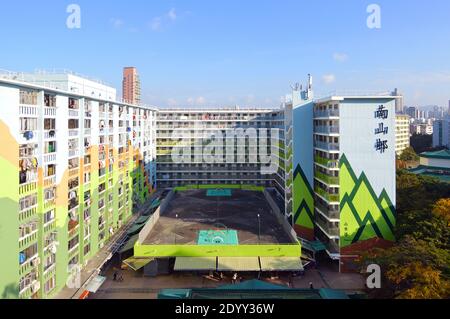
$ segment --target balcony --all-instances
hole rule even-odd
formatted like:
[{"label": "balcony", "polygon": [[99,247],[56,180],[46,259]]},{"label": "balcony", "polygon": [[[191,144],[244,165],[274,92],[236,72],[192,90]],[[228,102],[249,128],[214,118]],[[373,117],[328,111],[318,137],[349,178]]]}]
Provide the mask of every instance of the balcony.
[{"label": "balcony", "polygon": [[314,113],[314,117],[317,118],[326,118],[339,117],[340,115],[340,114],[339,110],[315,110]]},{"label": "balcony", "polygon": [[32,297],[32,295],[37,293],[40,289],[40,283],[38,279],[38,274],[36,270],[31,272],[20,280],[19,287],[19,297],[22,299],[27,299]]},{"label": "balcony", "polygon": [[337,208],[337,210],[325,205],[323,205],[320,203],[316,202],[315,205],[316,209],[320,211],[323,215],[327,216],[328,219],[332,219],[336,220],[340,219],[340,212]]},{"label": "balcony", "polygon": [[78,137],[79,135],[79,129],[77,128],[75,129],[70,129],[69,132],[69,137]]},{"label": "balcony", "polygon": [[69,156],[68,156],[69,158],[78,157],[79,155],[79,149],[75,148],[77,149],[69,149]]},{"label": "balcony", "polygon": [[327,201],[327,202],[332,203],[340,203],[340,198],[339,194],[331,194],[319,187],[315,187],[315,192]]},{"label": "balcony", "polygon": [[20,178],[21,183],[23,181],[24,181],[19,187],[19,194],[20,196],[24,196],[31,193],[35,192],[37,189],[37,175],[36,178],[30,178],[30,182],[27,178],[24,180],[22,179],[22,175]]},{"label": "balcony", "polygon": [[331,143],[318,141],[315,141],[314,144],[315,148],[316,148],[330,152],[331,151],[339,151],[340,147],[339,144],[335,143]]},{"label": "balcony", "polygon": [[79,110],[73,109],[69,109],[68,115],[70,116],[68,117],[78,118],[79,116]]},{"label": "balcony", "polygon": [[37,216],[37,205],[33,206],[35,207],[31,207],[21,211],[20,213],[19,211],[19,222],[21,223],[25,223],[25,222],[34,218]]},{"label": "balcony", "polygon": [[22,117],[36,117],[39,115],[37,106],[27,106],[21,105],[19,108],[19,116]]},{"label": "balcony", "polygon": [[56,200],[54,199],[50,199],[52,200],[46,200],[44,203],[44,209],[47,210],[52,209],[50,208],[55,208],[56,206]]},{"label": "balcony", "polygon": [[319,218],[317,218],[316,221],[316,223],[328,236],[333,237],[340,237],[340,227],[336,225],[333,223],[325,221]]},{"label": "balcony", "polygon": [[48,177],[44,179],[44,187],[48,187],[56,184],[56,176],[50,176],[52,177]]},{"label": "balcony", "polygon": [[331,176],[324,173],[320,172],[316,170],[314,174],[314,177],[319,180],[328,185],[340,185],[339,177]]},{"label": "balcony", "polygon": [[52,153],[54,154],[47,154],[43,156],[43,163],[47,165],[50,164],[54,164],[56,161],[56,153]]},{"label": "balcony", "polygon": [[55,140],[56,138],[56,130],[45,130],[44,133],[44,140]]},{"label": "balcony", "polygon": [[320,165],[328,168],[329,169],[338,169],[339,167],[339,161],[337,160],[335,160],[324,158],[320,156],[316,155],[315,158],[315,162]]},{"label": "balcony", "polygon": [[54,219],[49,221],[45,224],[44,225],[44,233],[46,234],[54,231],[55,229],[56,231],[56,220]]},{"label": "balcony", "polygon": [[340,133],[340,129],[339,126],[315,126],[314,128],[314,132],[317,133],[330,135],[333,134],[338,134]]},{"label": "balcony", "polygon": [[52,107],[44,107],[44,116],[47,117],[56,117],[57,109]]},{"label": "balcony", "polygon": [[36,267],[39,263],[40,261],[38,257],[38,245],[39,244],[35,243],[29,247],[23,250],[19,253],[19,264],[21,267],[21,271],[26,271],[30,269],[32,267]]}]

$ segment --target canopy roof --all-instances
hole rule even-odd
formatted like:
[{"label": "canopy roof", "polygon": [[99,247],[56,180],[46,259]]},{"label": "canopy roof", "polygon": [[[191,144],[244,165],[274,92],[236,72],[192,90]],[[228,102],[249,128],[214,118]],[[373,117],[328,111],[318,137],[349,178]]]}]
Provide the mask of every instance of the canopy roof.
[{"label": "canopy roof", "polygon": [[259,257],[218,257],[218,263],[217,270],[220,271],[260,271]]},{"label": "canopy roof", "polygon": [[174,270],[177,271],[211,271],[209,270],[215,271],[216,269],[217,257],[198,257],[194,258],[190,257],[177,257],[176,260]]},{"label": "canopy roof", "polygon": [[260,257],[261,271],[299,271],[303,270],[303,265],[302,267],[301,259],[296,257]]},{"label": "canopy roof", "polygon": [[122,253],[124,253],[130,250],[134,249],[135,244],[139,238],[139,234],[132,236],[127,242],[120,250],[119,252]]},{"label": "canopy roof", "polygon": [[132,270],[137,271],[145,266],[155,259],[156,258],[151,257],[139,258],[135,257],[131,257],[123,261],[124,264],[132,269]]}]

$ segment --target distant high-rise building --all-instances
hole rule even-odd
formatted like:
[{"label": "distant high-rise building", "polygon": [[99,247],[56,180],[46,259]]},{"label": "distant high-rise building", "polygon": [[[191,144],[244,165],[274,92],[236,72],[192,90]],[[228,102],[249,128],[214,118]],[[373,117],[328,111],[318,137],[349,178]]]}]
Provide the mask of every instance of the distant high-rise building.
[{"label": "distant high-rise building", "polygon": [[400,114],[404,112],[404,106],[403,99],[404,101],[403,95],[399,92],[397,88],[395,88],[395,90],[391,93],[393,94],[391,95],[396,97],[395,102],[395,110],[397,114]]},{"label": "distant high-rise building", "polygon": [[401,155],[402,153],[406,148],[410,147],[410,117],[407,115],[396,114],[396,153],[397,155]]},{"label": "distant high-rise building", "polygon": [[138,73],[136,67],[125,67],[123,73],[123,99],[125,103],[133,104],[136,105],[140,104],[141,100],[141,92],[140,81]]},{"label": "distant high-rise building", "polygon": [[438,120],[434,122],[433,143],[433,147],[450,147],[450,119],[445,119],[447,120]]},{"label": "distant high-rise building", "polygon": [[408,107],[406,110],[406,114],[408,115],[413,119],[417,118],[417,108],[415,107]]}]

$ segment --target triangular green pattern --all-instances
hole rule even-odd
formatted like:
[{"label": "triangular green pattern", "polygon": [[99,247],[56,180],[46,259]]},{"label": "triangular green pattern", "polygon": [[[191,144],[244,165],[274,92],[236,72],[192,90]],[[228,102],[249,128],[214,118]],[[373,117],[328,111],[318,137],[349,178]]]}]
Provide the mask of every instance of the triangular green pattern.
[{"label": "triangular green pattern", "polygon": [[341,201],[342,201],[345,195],[350,195],[352,192],[355,186],[357,179],[357,178],[353,171],[348,163],[347,158],[343,155],[340,162],[340,169],[339,173],[340,177],[340,193]]},{"label": "triangular green pattern", "polygon": [[379,199],[381,206],[388,217],[392,225],[395,227],[396,223],[396,218],[395,211],[396,213],[395,207],[392,203],[386,191],[386,190],[383,189],[383,191]]},{"label": "triangular green pattern", "polygon": [[303,171],[299,165],[294,172],[293,195],[293,210],[295,215],[294,218],[295,224],[309,229],[314,229],[314,193],[311,186],[308,181]]},{"label": "triangular green pattern", "polygon": [[395,208],[384,189],[380,197],[376,196],[373,189],[364,172],[363,172],[358,180],[345,155],[343,155],[340,162],[341,208],[341,247],[346,247],[359,241],[363,241],[377,237],[391,241],[395,240],[393,232],[395,224]]}]

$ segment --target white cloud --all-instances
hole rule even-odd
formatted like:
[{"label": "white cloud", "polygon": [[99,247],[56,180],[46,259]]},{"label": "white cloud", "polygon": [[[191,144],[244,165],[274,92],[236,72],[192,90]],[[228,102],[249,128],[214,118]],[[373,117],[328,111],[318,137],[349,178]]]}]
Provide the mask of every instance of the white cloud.
[{"label": "white cloud", "polygon": [[170,106],[174,106],[178,105],[178,104],[177,100],[173,98],[169,98],[167,101],[167,104]]},{"label": "white cloud", "polygon": [[175,8],[172,8],[168,13],[161,16],[155,17],[154,17],[150,23],[150,29],[154,31],[158,31],[162,29],[162,27],[166,25],[171,22],[173,23],[178,19],[178,15]]},{"label": "white cloud", "polygon": [[162,23],[162,19],[160,17],[157,17],[153,18],[153,19],[150,24],[150,27],[153,31],[157,31],[161,29]]},{"label": "white cloud", "polygon": [[167,13],[169,14],[167,14],[170,20],[175,21],[177,18],[177,14],[175,8],[173,8]]},{"label": "white cloud", "polygon": [[205,104],[206,103],[206,99],[203,97],[201,96],[196,99],[196,104],[201,105]]},{"label": "white cloud", "polygon": [[245,102],[248,104],[254,103],[255,99],[255,96],[252,94],[248,94],[245,98]]},{"label": "white cloud", "polygon": [[327,74],[322,76],[322,81],[326,84],[330,84],[335,82],[336,80],[336,76],[333,74]]},{"label": "white cloud", "polygon": [[189,105],[193,105],[195,101],[194,102],[194,98],[190,97],[187,99],[188,106]]},{"label": "white cloud", "polygon": [[337,52],[333,54],[333,59],[338,62],[346,62],[348,60],[349,56],[345,53],[337,53]]},{"label": "white cloud", "polygon": [[122,19],[112,18],[111,17],[110,22],[113,26],[113,27],[117,29],[121,28],[124,24],[124,21]]}]

